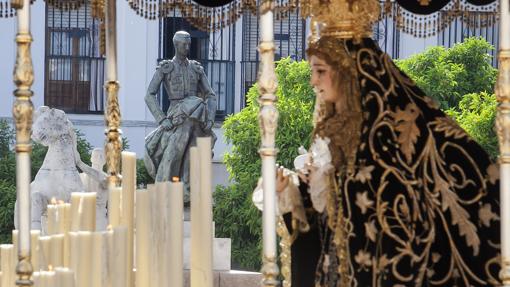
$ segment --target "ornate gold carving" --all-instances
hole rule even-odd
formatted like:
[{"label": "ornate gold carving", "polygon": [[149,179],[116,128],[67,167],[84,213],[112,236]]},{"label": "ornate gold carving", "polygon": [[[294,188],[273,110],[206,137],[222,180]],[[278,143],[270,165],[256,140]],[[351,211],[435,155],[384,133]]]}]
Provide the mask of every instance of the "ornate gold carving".
[{"label": "ornate gold carving", "polygon": [[31,55],[30,50],[32,39],[31,35],[27,33],[21,33],[16,35],[17,50],[17,54],[15,66],[14,71],[14,82],[19,90],[26,90],[32,85],[34,76],[33,75],[33,69]]},{"label": "ornate gold carving", "polygon": [[496,123],[496,127],[500,145],[500,163],[510,163],[510,50],[502,50],[499,54],[499,73],[495,91],[499,103]]},{"label": "ornate gold carving", "polygon": [[105,115],[105,123],[107,127],[105,131],[106,139],[105,148],[107,169],[109,184],[116,186],[120,184],[120,178],[119,174],[120,168],[120,161],[122,146],[122,140],[121,138],[122,132],[120,128],[121,119],[120,108],[118,100],[118,92],[120,87],[118,81],[108,81],[105,85],[108,99],[107,102],[107,112]]},{"label": "ornate gold carving", "polygon": [[510,285],[510,259],[508,258],[502,258],[502,266],[499,276],[502,284],[506,286],[509,285]]},{"label": "ornate gold carving", "polygon": [[277,100],[275,95],[277,88],[277,83],[276,76],[274,68],[274,51],[275,47],[273,42],[261,42],[259,45],[259,51],[261,60],[259,70],[259,77],[258,81],[259,85],[259,91],[260,95],[259,102],[262,105],[272,105]]},{"label": "ornate gold carving", "polygon": [[281,249],[280,257],[281,267],[281,272],[284,278],[282,283],[283,287],[291,287],[291,250],[292,238],[287,229],[284,222],[283,217],[279,216],[277,224],[277,233],[281,238],[279,245]]},{"label": "ornate gold carving", "polygon": [[274,257],[270,257],[264,256],[262,271],[263,276],[262,285],[265,287],[275,286],[279,286],[279,282],[277,278],[279,271],[278,265],[276,263],[276,258]]},{"label": "ornate gold carving", "polygon": [[99,30],[99,50],[101,55],[105,55],[106,51],[106,41],[105,20],[105,0],[91,0],[91,14],[93,18],[99,19],[100,23]]},{"label": "ornate gold carving", "polygon": [[274,42],[261,42],[259,46],[261,61],[260,66],[258,83],[260,96],[258,100],[261,106],[259,116],[259,121],[261,132],[262,147],[261,145],[261,155],[276,156],[276,151],[274,148],[276,131],[278,118],[278,112],[274,104],[277,100],[275,95],[277,87],[276,75],[274,69]]},{"label": "ornate gold carving", "polygon": [[264,14],[273,10],[274,8],[274,1],[270,0],[263,0],[261,4],[260,5],[260,9],[259,7],[260,14]]},{"label": "ornate gold carving", "polygon": [[23,6],[23,0],[11,0],[11,4],[10,2],[12,8],[17,9],[21,9]]},{"label": "ornate gold carving", "polygon": [[329,36],[341,38],[349,38],[370,36],[372,32],[372,25],[379,19],[380,11],[380,5],[378,0],[359,0],[355,1],[349,0],[332,0],[326,2],[323,0],[303,0],[301,3],[303,17],[311,17],[313,21],[319,23],[320,32],[320,36]]},{"label": "ornate gold carving", "polygon": [[273,105],[262,105],[259,115],[259,123],[261,131],[261,151],[263,151],[263,154],[270,155],[274,155],[274,152],[271,152],[270,149],[274,149],[276,129],[277,129],[278,113],[277,108]]},{"label": "ornate gold carving", "polygon": [[[33,109],[33,105],[29,98],[21,99],[17,98],[14,104],[13,111],[13,117],[15,122],[16,128],[16,152],[31,152],[31,145],[30,141],[32,122]],[[17,97],[20,90],[16,90],[15,93]]]},{"label": "ornate gold carving", "polygon": [[16,285],[19,286],[33,286],[33,281],[31,280],[31,276],[33,272],[33,269],[30,260],[30,256],[28,255],[26,256],[19,256],[19,260],[18,264],[16,268],[16,272],[20,279],[16,280]]},{"label": "ornate gold carving", "polygon": [[33,67],[31,57],[30,49],[32,38],[27,32],[16,36],[17,48],[17,55],[13,75],[14,84],[18,87],[14,92],[16,99],[13,108],[13,116],[16,126],[16,151],[21,152],[30,152],[31,149],[30,140],[32,121],[33,106],[30,100],[33,93],[30,89],[33,82]]}]

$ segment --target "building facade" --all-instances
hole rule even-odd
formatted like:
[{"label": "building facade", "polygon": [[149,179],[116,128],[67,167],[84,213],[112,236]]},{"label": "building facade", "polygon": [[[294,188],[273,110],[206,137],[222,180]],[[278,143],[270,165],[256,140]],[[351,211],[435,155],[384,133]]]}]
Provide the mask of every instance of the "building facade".
[{"label": "building facade", "polygon": [[[139,158],[143,157],[144,137],[156,127],[151,114],[145,106],[144,97],[159,60],[173,57],[172,35],[179,30],[186,30],[192,35],[192,41],[189,58],[202,62],[211,85],[218,98],[218,110],[214,129],[218,137],[214,153],[215,183],[226,184],[229,178],[222,162],[223,155],[229,148],[223,136],[221,125],[226,116],[237,112],[245,106],[245,94],[257,78],[259,30],[258,15],[246,13],[233,25],[219,31],[209,33],[198,30],[181,17],[177,11],[165,19],[157,20],[147,20],[140,17],[130,8],[127,1],[120,1],[118,5],[117,27],[118,33],[118,77],[120,84],[119,100],[121,109],[123,137],[127,139],[131,150],[137,153]],[[105,60],[100,48],[100,22],[93,18],[88,4],[75,11],[60,11],[39,0],[32,5],[32,51],[35,79],[33,87],[34,95],[32,99],[35,107],[45,105],[66,111],[74,126],[85,134],[86,138],[93,146],[100,147],[104,146],[104,111],[106,99],[103,87],[105,72]],[[450,46],[468,36],[482,36],[497,46],[497,24],[473,30],[463,19],[454,21],[447,29],[435,36],[419,38],[402,32],[391,18],[383,18],[374,29],[374,34],[382,49],[394,58],[405,58],[430,46],[439,45]],[[14,41],[16,30],[16,18],[0,18],[0,36],[3,42],[0,57],[0,94],[4,99],[0,105],[0,118],[11,120],[14,85],[12,81],[12,73],[16,50]],[[290,57],[296,60],[305,59],[306,43],[309,25],[299,17],[299,10],[284,19],[275,19],[274,33],[276,45],[275,58]],[[160,103],[164,109],[169,105],[166,96],[160,92]],[[474,18],[469,21],[480,21],[484,20]]]}]

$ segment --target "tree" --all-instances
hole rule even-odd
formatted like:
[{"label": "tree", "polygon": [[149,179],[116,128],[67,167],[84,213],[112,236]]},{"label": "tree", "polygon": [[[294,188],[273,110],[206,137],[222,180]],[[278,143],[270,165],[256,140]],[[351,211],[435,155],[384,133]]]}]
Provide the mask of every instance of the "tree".
[{"label": "tree", "polygon": [[[254,206],[251,200],[252,193],[260,176],[261,162],[258,150],[260,146],[260,136],[258,120],[259,105],[257,101],[258,91],[256,85],[251,87],[247,95],[247,106],[240,112],[227,118],[223,126],[227,142],[232,145],[232,150],[224,155],[224,161],[229,172],[232,185],[225,187],[218,187],[214,195],[215,204],[214,209],[214,217],[216,224],[216,233],[220,236],[232,238],[232,254],[234,267],[243,269],[256,270],[260,268],[261,247],[261,214]],[[279,120],[276,138],[276,145],[279,149],[277,160],[279,164],[292,168],[293,159],[298,155],[298,146],[308,146],[312,129],[312,115],[314,103],[314,92],[309,84],[310,72],[307,62],[295,62],[286,57],[277,63],[276,71],[278,82],[278,99],[277,106],[279,113]]]},{"label": "tree", "polygon": [[485,149],[494,160],[499,155],[498,138],[494,129],[496,116],[497,102],[495,95],[484,92],[464,95],[457,108],[447,110],[446,113],[455,119],[461,127]]},{"label": "tree", "polygon": [[396,61],[397,66],[414,80],[419,87],[428,95],[438,100],[442,109],[444,110],[457,107],[463,96],[470,93],[493,92],[498,70],[491,66],[491,56],[487,53],[495,48],[482,38],[468,38],[464,42],[455,44],[454,46],[448,49],[441,46],[429,48],[425,52],[414,55],[407,59],[399,60]]}]

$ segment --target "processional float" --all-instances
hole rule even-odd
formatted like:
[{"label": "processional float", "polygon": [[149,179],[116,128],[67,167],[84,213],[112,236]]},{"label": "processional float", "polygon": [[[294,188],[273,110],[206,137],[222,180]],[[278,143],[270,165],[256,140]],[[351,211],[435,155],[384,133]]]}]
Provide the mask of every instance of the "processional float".
[{"label": "processional float", "polygon": [[[303,18],[311,17],[310,6],[315,5],[327,5],[329,1],[309,0],[228,0],[220,1],[221,7],[206,7],[208,1],[175,0],[152,1],[148,0],[128,0],[130,7],[143,17],[149,19],[164,18],[174,9],[179,9],[182,16],[195,26],[206,31],[217,30],[234,23],[245,11],[255,12],[259,9],[261,32],[259,50],[260,54],[259,89],[261,142],[262,174],[264,185],[263,238],[263,286],[277,286],[279,271],[277,260],[275,173],[276,154],[275,137],[277,128],[278,112],[275,106],[277,85],[274,69],[274,54],[273,19],[287,16],[290,11],[300,9]],[[490,13],[499,13],[500,32],[499,53],[499,75],[496,87],[496,93],[499,104],[496,124],[500,145],[502,268],[500,278],[505,286],[510,286],[510,7],[509,0],[485,1],[473,0],[466,3],[459,0],[426,0],[413,2],[401,0],[393,1],[387,0],[380,3],[385,6],[381,15],[391,16],[397,27],[417,37],[429,37],[442,30],[456,18],[469,12],[464,7],[491,4],[497,8]],[[32,277],[30,230],[30,156],[31,148],[30,139],[33,111],[31,86],[34,78],[30,51],[32,39],[30,31],[30,0],[0,0],[0,17],[11,17],[17,14],[17,53],[14,71],[15,95],[16,99],[13,109],[13,116],[16,128],[16,182],[19,207],[19,233],[17,273],[16,286],[33,286]],[[107,167],[109,188],[115,190],[121,183],[119,173],[121,144],[120,111],[118,98],[119,84],[117,80],[116,0],[91,0],[95,16],[105,21],[107,75],[105,88],[109,97],[105,114]],[[290,286],[289,251],[288,243],[285,239],[281,241],[282,248],[282,272],[285,277],[284,286]],[[47,0],[47,3],[63,9],[73,9],[83,4],[85,0]],[[427,18],[426,14],[435,13],[444,7],[448,10],[440,16]],[[425,15],[416,16],[412,12]]]}]

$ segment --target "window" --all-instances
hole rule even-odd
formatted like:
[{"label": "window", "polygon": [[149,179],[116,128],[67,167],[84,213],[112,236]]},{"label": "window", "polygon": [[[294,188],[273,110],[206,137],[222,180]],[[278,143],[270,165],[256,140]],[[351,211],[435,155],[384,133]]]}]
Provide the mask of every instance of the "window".
[{"label": "window", "polygon": [[[216,121],[223,121],[226,116],[234,112],[235,79],[235,57],[234,53],[235,41],[235,25],[228,26],[219,31],[209,32],[200,31],[183,18],[179,17],[178,13],[174,10],[173,16],[162,19],[162,28],[160,28],[160,57],[163,59],[172,59],[175,53],[173,42],[173,37],[176,32],[182,30],[187,31],[191,37],[191,43],[188,58],[200,62],[203,66],[211,87],[216,94],[217,102]],[[160,101],[163,111],[167,110],[169,105],[168,98],[163,88],[160,88]]]},{"label": "window", "polygon": [[88,2],[77,10],[65,11],[46,5],[46,38],[45,61],[45,105],[63,110],[69,113],[102,113],[104,109],[104,58],[100,53],[100,21],[91,17],[89,4]]},{"label": "window", "polygon": [[[300,61],[305,58],[306,29],[305,24],[305,20],[301,19],[299,9],[289,12],[288,16],[284,18],[274,20],[275,61],[285,57],[289,57],[295,60]],[[241,94],[242,92],[241,109],[246,105],[245,96],[250,88],[257,80],[259,61],[259,55],[258,50],[260,31],[259,14],[254,15],[247,11],[243,15],[242,51],[241,72]]]}]

